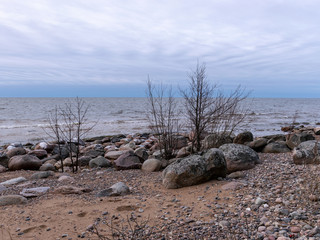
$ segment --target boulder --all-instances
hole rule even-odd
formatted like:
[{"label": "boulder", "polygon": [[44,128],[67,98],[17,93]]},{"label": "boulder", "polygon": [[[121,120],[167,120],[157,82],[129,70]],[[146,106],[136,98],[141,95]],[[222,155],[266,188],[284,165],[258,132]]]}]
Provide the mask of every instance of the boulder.
[{"label": "boulder", "polygon": [[268,141],[266,138],[258,138],[256,139],[251,142],[247,143],[247,146],[258,152],[261,152],[266,145],[267,145]]},{"label": "boulder", "polygon": [[306,141],[301,143],[294,149],[293,154],[293,162],[296,164],[306,164],[319,163],[320,161],[319,154],[320,156],[320,142],[318,142],[314,140],[309,140],[311,141]]},{"label": "boulder", "polygon": [[27,179],[23,177],[19,177],[17,178],[11,179],[4,182],[1,182],[0,185],[7,186],[13,185],[23,182],[27,181]]},{"label": "boulder", "polygon": [[42,165],[39,169],[41,171],[56,171],[56,169],[52,163],[46,162],[46,163]]},{"label": "boulder", "polygon": [[35,180],[40,179],[48,178],[50,176],[54,176],[54,172],[50,171],[44,171],[40,172],[37,172],[32,175],[31,174],[31,179]]},{"label": "boulder", "polygon": [[253,150],[247,146],[239,144],[235,144],[231,143],[233,144],[226,144],[222,145],[219,149],[223,152],[227,165],[227,172],[230,173],[237,171],[240,171],[249,169],[254,168],[255,164],[261,163],[258,154]]},{"label": "boulder", "polygon": [[233,142],[233,138],[227,133],[222,134],[218,133],[214,133],[214,134],[207,135],[203,141],[203,147],[204,149],[217,148],[224,144],[231,143]]},{"label": "boulder", "polygon": [[114,160],[118,159],[121,155],[127,152],[127,150],[123,150],[125,151],[110,151],[105,154],[105,158],[109,159],[110,160]]},{"label": "boulder", "polygon": [[287,139],[286,142],[289,148],[292,149],[293,149],[299,145],[300,143],[311,140],[315,140],[315,138],[312,133],[308,132],[302,132],[300,133],[295,133],[287,135]]},{"label": "boulder", "polygon": [[34,156],[30,155],[17,155],[19,156],[15,156],[10,159],[8,165],[9,170],[13,171],[14,170],[22,170],[20,169],[29,170],[38,170],[42,164],[41,160],[38,158]]},{"label": "boulder", "polygon": [[25,204],[27,203],[27,199],[25,197],[18,195],[6,195],[4,196],[0,196],[0,206],[13,205]]},{"label": "boulder", "polygon": [[203,156],[199,155],[191,155],[185,158],[179,159],[164,169],[163,174],[163,183],[165,187],[170,189],[175,188],[179,188],[199,184],[218,177],[226,177],[226,162],[222,151],[218,149],[209,149]]},{"label": "boulder", "polygon": [[33,150],[28,153],[30,155],[32,155],[38,157],[39,159],[43,159],[47,157],[47,151],[43,149],[36,149],[38,150]]},{"label": "boulder", "polygon": [[[58,155],[58,159],[59,158],[60,154],[63,159],[64,159],[68,157],[69,157],[69,151],[67,146],[65,145],[60,144],[60,148],[59,150],[59,145],[56,145],[52,151],[52,155]],[[61,150],[61,154],[60,152]]]},{"label": "boulder", "polygon": [[135,155],[133,151],[127,151],[127,152],[121,155],[118,159],[114,161],[115,166],[117,170],[135,169],[137,169],[141,168],[142,164],[139,157],[136,155]]},{"label": "boulder", "polygon": [[262,152],[265,153],[282,153],[291,152],[291,151],[288,147],[286,143],[287,142],[282,141],[278,141],[280,142],[272,142],[268,144],[263,148]]},{"label": "boulder", "polygon": [[250,131],[246,131],[241,133],[240,133],[234,138],[233,143],[240,144],[244,144],[248,142],[252,142],[253,140],[253,135]]},{"label": "boulder", "polygon": [[92,158],[91,156],[83,156],[78,159],[79,165],[80,166],[88,166],[90,161]]},{"label": "boulder", "polygon": [[97,148],[99,149],[91,149],[83,154],[85,155],[83,156],[92,157],[90,158],[95,158],[99,156],[104,156],[104,150],[102,149]]},{"label": "boulder", "polygon": [[317,127],[313,129],[313,130],[315,134],[316,135],[320,135],[320,127]]},{"label": "boulder", "polygon": [[37,187],[35,188],[25,188],[20,192],[20,196],[21,194],[22,196],[27,198],[36,197],[43,195],[49,191],[50,187]]},{"label": "boulder", "polygon": [[99,167],[104,168],[111,167],[112,165],[110,161],[105,158],[101,156],[98,157],[93,159],[91,161],[90,159],[89,166],[91,168],[95,168]]},{"label": "boulder", "polygon": [[7,168],[8,166],[9,158],[5,152],[0,152],[0,165],[1,165]]},{"label": "boulder", "polygon": [[149,155],[144,147],[141,147],[137,149],[133,152],[140,158],[140,159],[142,162],[148,159]]},{"label": "boulder", "polygon": [[147,160],[143,162],[141,169],[144,171],[151,172],[158,171],[160,170],[162,166],[162,162],[160,160],[153,158],[149,159],[147,159]]},{"label": "boulder", "polygon": [[6,153],[9,159],[13,157],[13,156],[22,155],[26,154],[26,150],[24,148],[20,147],[15,147],[11,149]]},{"label": "boulder", "polygon": [[128,186],[122,182],[118,182],[110,187],[111,188],[105,189],[101,191],[97,194],[97,197],[117,196],[122,196],[130,193],[130,190]]}]

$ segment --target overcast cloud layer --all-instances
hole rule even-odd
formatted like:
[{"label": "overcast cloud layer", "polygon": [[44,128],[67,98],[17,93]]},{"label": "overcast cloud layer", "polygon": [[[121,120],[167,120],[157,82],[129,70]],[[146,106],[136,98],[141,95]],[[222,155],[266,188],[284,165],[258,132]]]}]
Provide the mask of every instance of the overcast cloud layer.
[{"label": "overcast cloud layer", "polygon": [[[143,87],[149,73],[153,80],[182,85],[186,83],[188,70],[195,67],[197,60],[206,63],[209,78],[219,83],[225,88],[235,88],[238,83],[253,91],[253,95],[259,97],[320,97],[320,13],[320,2],[316,0],[270,0],[266,1],[238,0],[189,0],[185,1],[165,0],[160,1],[116,0],[32,0],[28,1],[14,0],[0,0],[0,96],[24,96],[23,91],[13,91],[22,85],[34,89],[63,87],[71,90],[66,93],[88,96],[141,96],[142,90],[135,94],[129,91],[128,86]],[[105,91],[86,93],[83,89],[99,89],[103,88],[116,89],[111,93]],[[38,91],[33,91],[34,96],[42,96]],[[79,91],[72,92],[73,87]]]}]

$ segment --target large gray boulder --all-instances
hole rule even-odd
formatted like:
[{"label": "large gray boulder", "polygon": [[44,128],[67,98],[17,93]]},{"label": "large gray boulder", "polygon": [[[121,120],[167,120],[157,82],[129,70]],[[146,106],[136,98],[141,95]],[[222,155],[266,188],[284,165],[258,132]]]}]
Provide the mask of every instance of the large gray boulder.
[{"label": "large gray boulder", "polygon": [[95,168],[99,167],[104,168],[111,167],[112,165],[110,161],[105,158],[101,156],[95,158],[91,160],[90,159],[89,166],[91,168]]},{"label": "large gray boulder", "polygon": [[214,133],[205,137],[205,138],[203,141],[203,147],[204,149],[217,148],[224,144],[231,143],[233,142],[233,138],[227,133]]},{"label": "large gray boulder", "polygon": [[292,149],[293,149],[299,145],[300,143],[311,140],[315,140],[315,138],[312,133],[307,132],[303,132],[301,133],[295,133],[287,135],[287,139],[286,142],[289,148]]},{"label": "large gray boulder", "polygon": [[35,188],[24,188],[20,193],[23,197],[28,198],[37,197],[43,195],[49,191],[50,187],[37,187]]},{"label": "large gray boulder", "polygon": [[214,178],[226,176],[226,162],[223,154],[221,150],[213,148],[209,150],[203,155],[191,155],[185,158],[179,159],[173,163],[168,166],[163,172],[163,183],[165,187],[171,189],[184,187],[199,184],[207,181]]},{"label": "large gray boulder", "polygon": [[318,142],[314,140],[309,140],[311,141],[306,141],[301,143],[294,149],[293,154],[293,162],[296,164],[305,164],[320,163],[320,142]]},{"label": "large gray boulder", "polygon": [[282,153],[291,152],[291,151],[288,147],[286,143],[287,142],[282,141],[278,141],[280,142],[272,142],[268,144],[263,148],[262,152],[265,153]]},{"label": "large gray boulder", "polygon": [[140,169],[142,165],[140,158],[136,155],[135,155],[133,151],[128,151],[123,154],[116,160],[114,162],[115,166],[117,170],[136,169]]},{"label": "large gray boulder", "polygon": [[38,170],[42,164],[42,161],[38,158],[36,156],[28,155],[17,155],[19,156],[15,156],[10,159],[8,165],[9,170],[13,171],[14,170],[22,170],[20,169],[29,170]]},{"label": "large gray boulder", "polygon": [[233,144],[226,144],[222,145],[219,149],[223,152],[227,165],[227,173],[231,173],[236,171],[240,171],[249,169],[254,168],[256,164],[260,163],[260,160],[258,154],[252,149],[247,146],[239,144],[235,144],[231,143]]}]

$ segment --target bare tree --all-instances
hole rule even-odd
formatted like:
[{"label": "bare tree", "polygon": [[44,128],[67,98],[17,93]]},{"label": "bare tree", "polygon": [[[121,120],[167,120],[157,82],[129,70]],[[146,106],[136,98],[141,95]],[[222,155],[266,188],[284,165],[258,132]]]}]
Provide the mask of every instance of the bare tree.
[{"label": "bare tree", "polygon": [[79,164],[80,148],[82,142],[81,138],[83,138],[97,123],[89,123],[87,115],[90,105],[86,104],[85,101],[77,97],[74,101],[70,101],[66,102],[64,106],[57,107],[49,114],[47,119],[49,123],[49,132],[44,129],[46,133],[57,141],[58,145],[62,171],[63,171],[63,163],[61,142],[66,143],[69,152],[69,156],[71,160],[73,173],[74,172],[78,171]]},{"label": "bare tree", "polygon": [[171,159],[175,145],[175,133],[177,133],[179,129],[179,122],[178,117],[177,102],[173,96],[172,87],[165,87],[164,85],[160,84],[158,88],[154,87],[149,77],[148,76],[147,87],[147,96],[149,104],[149,112],[148,117],[151,124],[150,127],[153,132],[159,136],[159,140],[160,148],[161,152],[165,159]]},{"label": "bare tree", "polygon": [[240,104],[247,96],[244,91],[240,86],[237,88],[227,96],[221,91],[216,83],[211,84],[207,78],[206,73],[206,68],[205,64],[200,64],[198,63],[195,70],[189,74],[189,85],[185,90],[181,89],[182,96],[184,97],[187,117],[193,136],[191,140],[192,142],[192,150],[200,151],[202,146],[201,143],[202,137],[205,132],[226,133],[231,134],[235,129],[243,120],[246,115]]},{"label": "bare tree", "polygon": [[[67,142],[70,155],[71,161],[73,168],[73,172],[78,171],[79,164],[80,146],[82,142],[81,139],[97,124],[95,123],[90,124],[88,121],[87,115],[90,105],[86,104],[85,101],[77,97],[73,102],[69,102],[65,104],[65,108],[61,110],[62,115],[64,124],[63,125],[64,127],[62,133],[66,142]],[[75,153],[75,162],[73,159],[73,153]]]}]

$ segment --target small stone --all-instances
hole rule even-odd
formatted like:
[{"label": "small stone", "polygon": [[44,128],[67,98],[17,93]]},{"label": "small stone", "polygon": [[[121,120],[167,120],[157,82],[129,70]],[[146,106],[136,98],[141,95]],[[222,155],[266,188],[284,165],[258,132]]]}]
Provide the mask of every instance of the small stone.
[{"label": "small stone", "polygon": [[255,200],[255,205],[259,206],[267,202],[263,199],[259,197]]},{"label": "small stone", "polygon": [[258,232],[263,232],[267,229],[266,228],[265,226],[261,226],[258,228]]},{"label": "small stone", "polygon": [[297,226],[294,226],[290,228],[290,231],[293,233],[300,233],[301,229],[301,228]]}]

